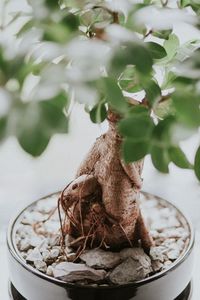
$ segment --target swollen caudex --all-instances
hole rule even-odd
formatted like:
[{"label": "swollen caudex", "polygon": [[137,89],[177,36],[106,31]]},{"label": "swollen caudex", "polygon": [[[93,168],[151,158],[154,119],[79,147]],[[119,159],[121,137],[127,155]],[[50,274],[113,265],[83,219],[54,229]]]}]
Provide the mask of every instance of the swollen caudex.
[{"label": "swollen caudex", "polygon": [[114,249],[120,249],[127,245],[132,246],[137,244],[140,239],[143,248],[148,252],[153,243],[153,241],[143,219],[138,202],[140,191],[142,184],[141,174],[143,166],[143,161],[139,161],[135,163],[127,164],[121,159],[121,145],[122,139],[117,130],[116,122],[119,118],[114,112],[109,112],[108,118],[109,122],[109,129],[105,134],[99,137],[80,166],[75,179],[62,192],[59,201],[66,215],[65,219],[62,223],[62,233],[63,237],[68,234],[77,239],[77,244],[74,242],[74,247],[78,248],[77,252],[81,251],[88,247],[98,247]]}]

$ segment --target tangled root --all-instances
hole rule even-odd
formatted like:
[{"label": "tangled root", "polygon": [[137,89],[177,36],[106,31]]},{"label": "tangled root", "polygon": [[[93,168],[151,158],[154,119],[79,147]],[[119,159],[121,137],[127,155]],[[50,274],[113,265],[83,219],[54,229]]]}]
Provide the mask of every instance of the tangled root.
[{"label": "tangled root", "polygon": [[[65,239],[66,235],[73,236],[74,240],[67,246],[73,247],[76,251],[76,261],[86,248],[100,248],[109,249],[112,245],[110,242],[111,236],[114,237],[114,231],[117,227],[121,231],[121,235],[126,237],[127,243],[132,247],[133,245],[126,233],[122,225],[112,216],[107,213],[104,207],[101,197],[100,191],[88,195],[84,198],[78,197],[80,198],[72,197],[71,200],[68,193],[67,195],[68,205],[66,205],[66,197],[65,192],[69,186],[69,184],[63,191],[60,196],[58,200],[58,208],[60,223],[62,238],[62,247],[66,246],[65,245]],[[61,206],[64,211],[66,216],[64,220],[62,220],[61,215]]]}]

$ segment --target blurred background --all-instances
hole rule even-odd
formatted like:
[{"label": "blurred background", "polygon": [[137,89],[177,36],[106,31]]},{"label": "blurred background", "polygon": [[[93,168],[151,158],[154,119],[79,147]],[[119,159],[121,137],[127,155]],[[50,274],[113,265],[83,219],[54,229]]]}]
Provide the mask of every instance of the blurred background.
[{"label": "blurred background", "polygon": [[[106,130],[107,124],[103,123],[101,126],[92,124],[80,104],[73,107],[70,121],[69,134],[65,135],[55,135],[42,156],[36,159],[24,152],[19,145],[16,139],[11,137],[7,141],[0,145],[0,299],[4,300],[8,300],[7,289],[8,273],[6,261],[6,232],[9,220],[19,210],[32,201],[48,194],[62,189],[73,177],[79,164],[90,147],[97,137]],[[152,165],[150,158],[147,156],[143,173],[144,183],[143,190],[163,197],[175,203],[187,215],[191,218],[196,230],[196,245],[197,251],[195,268],[194,273],[194,291],[192,300],[197,300],[200,296],[200,288],[198,287],[200,278],[200,261],[199,257],[200,235],[200,185],[194,175],[190,170],[183,170],[171,165],[169,175],[164,175],[155,170]],[[196,134],[182,144],[183,149],[191,161],[200,141],[200,134]],[[27,6],[25,0],[14,0],[10,2],[8,11],[2,13],[2,0],[0,2],[0,17],[9,17],[9,13],[16,10],[26,10]],[[175,30],[182,42],[186,41],[189,37],[197,38],[196,32],[191,32],[189,27],[183,29],[180,24]],[[7,39],[12,44],[11,32],[15,32],[16,26],[20,25],[16,23],[9,28],[9,32],[3,34],[0,38]]]}]

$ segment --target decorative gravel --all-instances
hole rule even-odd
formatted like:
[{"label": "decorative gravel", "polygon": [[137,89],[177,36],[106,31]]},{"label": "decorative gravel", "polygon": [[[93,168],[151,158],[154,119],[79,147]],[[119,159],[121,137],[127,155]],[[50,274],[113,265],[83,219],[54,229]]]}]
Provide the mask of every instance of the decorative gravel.
[{"label": "decorative gravel", "polygon": [[61,280],[67,282],[75,282],[79,284],[83,284],[102,285],[125,284],[146,278],[154,274],[170,268],[175,261],[183,255],[189,241],[190,232],[187,223],[181,214],[170,204],[164,200],[146,193],[141,193],[141,200],[140,198],[142,212],[150,229],[151,234],[155,242],[155,246],[151,248],[149,255],[145,254],[142,248],[138,247],[124,249],[119,252],[106,251],[99,249],[86,250],[80,257],[78,262],[73,262],[76,256],[69,244],[73,240],[67,235],[65,242],[65,248],[61,250],[60,241],[60,225],[57,211],[47,220],[52,211],[57,207],[58,193],[36,202],[24,211],[20,216],[16,225],[15,236],[16,247],[21,258],[33,268],[47,275]]}]

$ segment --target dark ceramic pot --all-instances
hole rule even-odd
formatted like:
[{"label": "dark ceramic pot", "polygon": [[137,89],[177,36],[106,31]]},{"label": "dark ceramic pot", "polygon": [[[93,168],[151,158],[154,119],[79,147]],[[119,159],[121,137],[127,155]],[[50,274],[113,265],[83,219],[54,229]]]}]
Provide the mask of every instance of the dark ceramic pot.
[{"label": "dark ceramic pot", "polygon": [[103,287],[82,286],[74,284],[66,283],[60,280],[48,276],[38,271],[25,263],[25,261],[20,257],[15,244],[14,236],[16,223],[24,211],[17,215],[17,216],[10,224],[7,237],[8,251],[8,257],[11,283],[10,286],[10,295],[11,299],[44,300],[120,300],[176,300],[183,300],[190,299],[191,295],[191,281],[193,264],[194,248],[194,235],[192,227],[190,223],[180,211],[176,208],[178,212],[187,224],[190,231],[190,239],[187,248],[182,256],[173,263],[170,268],[154,275],[150,277],[130,284],[118,286]]}]

